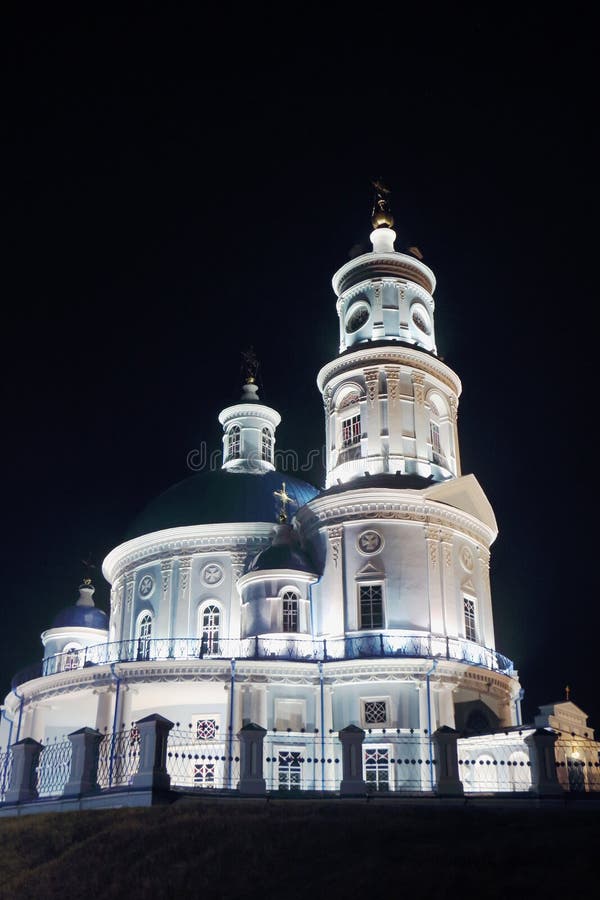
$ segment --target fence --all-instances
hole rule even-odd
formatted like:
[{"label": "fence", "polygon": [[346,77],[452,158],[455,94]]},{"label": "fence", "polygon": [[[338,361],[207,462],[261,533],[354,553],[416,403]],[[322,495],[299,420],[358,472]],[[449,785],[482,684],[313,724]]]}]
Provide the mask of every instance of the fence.
[{"label": "fence", "polygon": [[97,779],[100,789],[130,786],[133,778],[138,771],[140,756],[140,738],[139,731],[136,726],[114,733],[107,733],[100,744],[98,759]]},{"label": "fence", "polygon": [[166,765],[171,781],[171,786],[189,789],[236,789],[240,778],[240,743],[238,737],[215,734],[213,738],[206,740],[199,738],[197,729],[172,729],[168,735]]},{"label": "fence", "polygon": [[4,802],[6,790],[10,783],[12,771],[12,752],[10,747],[3,751],[0,747],[0,803]]},{"label": "fence", "polygon": [[40,754],[37,769],[37,792],[39,797],[57,796],[61,795],[68,780],[71,768],[72,750],[72,744],[67,738],[60,741],[56,740],[44,746]]},{"label": "fence", "polygon": [[[440,796],[526,794],[557,797],[566,791],[583,792],[600,791],[600,764],[596,742],[581,743],[590,758],[574,758],[573,739],[559,740],[557,734],[545,729],[524,729],[460,738],[455,730],[444,726],[432,734],[414,729],[361,729],[352,724],[337,733],[268,730],[253,724],[244,726],[237,735],[202,730],[177,726],[158,714],[140,720],[131,728],[104,736],[88,727],[44,746],[27,737],[0,754],[1,798],[4,804],[32,803],[42,799],[79,796],[103,791],[144,790],[152,792],[171,789],[190,791],[237,791],[242,795],[285,794],[311,792],[351,795],[436,794]],[[571,753],[562,761],[556,755]]]}]

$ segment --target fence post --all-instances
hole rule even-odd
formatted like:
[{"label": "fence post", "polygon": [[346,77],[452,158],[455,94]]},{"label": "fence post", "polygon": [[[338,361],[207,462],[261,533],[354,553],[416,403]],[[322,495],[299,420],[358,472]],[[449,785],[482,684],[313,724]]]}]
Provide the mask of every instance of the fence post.
[{"label": "fence post", "polygon": [[140,746],[140,758],[138,772],[132,778],[132,788],[158,789],[168,790],[170,786],[170,778],[166,766],[168,737],[170,730],[174,727],[174,723],[159,714],[152,714],[136,722],[136,726],[139,732]]},{"label": "fence post", "polygon": [[437,760],[437,777],[436,792],[438,796],[463,796],[464,791],[462,782],[459,777],[458,754],[457,742],[459,733],[455,729],[444,725],[439,728],[432,734]]},{"label": "fence post", "polygon": [[366,784],[363,777],[362,748],[366,731],[354,725],[349,725],[337,733],[342,746],[342,779],[340,785],[340,796],[364,795],[366,791]]},{"label": "fence post", "polygon": [[254,723],[248,723],[237,733],[240,741],[240,779],[238,783],[238,789],[241,794],[256,795],[266,796],[266,783],[263,773],[263,748],[266,729]]},{"label": "fence post", "polygon": [[98,730],[85,727],[67,735],[72,747],[71,767],[69,778],[63,792],[64,796],[79,795],[99,791],[97,778],[99,751],[103,736]]},{"label": "fence post", "polygon": [[554,746],[558,737],[556,733],[547,730],[543,728],[539,728],[526,738],[525,743],[529,744],[530,752],[533,747],[534,762],[532,784],[531,791],[539,795],[552,796],[561,796],[564,792],[557,776]]},{"label": "fence post", "polygon": [[43,745],[29,737],[17,742],[11,746],[12,754],[12,769],[10,781],[5,797],[5,803],[19,803],[38,799],[37,782],[37,769]]}]

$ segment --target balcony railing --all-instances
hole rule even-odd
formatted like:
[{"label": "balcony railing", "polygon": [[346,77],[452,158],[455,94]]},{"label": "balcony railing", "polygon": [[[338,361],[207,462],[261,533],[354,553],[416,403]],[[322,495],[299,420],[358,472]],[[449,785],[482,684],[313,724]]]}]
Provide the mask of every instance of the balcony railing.
[{"label": "balcony railing", "polygon": [[30,680],[85,667],[120,663],[221,658],[228,659],[264,659],[306,662],[330,662],[347,660],[387,658],[443,659],[457,661],[510,675],[514,672],[512,661],[494,650],[464,639],[427,634],[371,633],[317,640],[297,634],[272,637],[254,637],[243,639],[222,639],[209,645],[202,639],[175,638],[141,639],[94,645],[77,651],[76,657],[73,650],[51,656],[17,673],[12,682],[13,689]]}]

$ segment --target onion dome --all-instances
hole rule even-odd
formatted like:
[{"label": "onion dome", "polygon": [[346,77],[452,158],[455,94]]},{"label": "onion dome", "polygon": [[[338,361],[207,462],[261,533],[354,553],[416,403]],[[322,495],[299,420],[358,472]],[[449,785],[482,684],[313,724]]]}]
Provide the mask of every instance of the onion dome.
[{"label": "onion dome", "polygon": [[274,536],[270,546],[257,554],[248,567],[249,572],[272,570],[295,570],[314,574],[315,567],[306,553],[299,547],[292,527],[285,522],[275,526]]},{"label": "onion dome", "polygon": [[95,607],[93,596],[95,589],[90,580],[86,578],[79,588],[79,597],[75,605],[66,608],[57,614],[52,623],[51,628],[74,627],[81,627],[99,630],[108,630],[108,617],[105,612]]}]

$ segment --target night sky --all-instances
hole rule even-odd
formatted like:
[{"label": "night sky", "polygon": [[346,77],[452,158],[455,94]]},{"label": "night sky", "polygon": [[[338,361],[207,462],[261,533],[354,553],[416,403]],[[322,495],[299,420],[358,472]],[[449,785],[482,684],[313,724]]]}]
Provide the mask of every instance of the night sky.
[{"label": "night sky", "polygon": [[[525,690],[524,717],[531,718],[539,704],[563,698],[565,684],[600,731],[600,691],[594,663],[599,623],[593,502],[596,389],[594,325],[598,139],[594,28],[571,7],[570,22],[532,11],[439,14],[425,3],[406,18],[364,19],[330,30],[301,6],[252,8],[245,20],[187,19],[181,14],[7,17],[4,39],[3,304],[4,542],[0,683],[8,690],[11,674],[41,657],[39,635],[59,609],[75,601],[87,554],[99,565],[147,501],[188,474],[186,455],[201,444],[220,447],[219,411],[239,396],[240,351],[252,343],[261,361],[262,397],[282,414],[277,447],[306,454],[323,443],[323,410],[315,380],[318,369],[338,353],[338,325],[330,277],[360,246],[370,250],[371,175],[382,175],[391,187],[399,250],[416,244],[437,276],[436,333],[438,352],[463,380],[459,417],[463,473],[475,473],[495,509],[501,533],[491,552],[497,649],[516,661]],[[108,586],[96,571],[97,602],[108,610]],[[324,475],[318,464],[305,477],[320,484]]]}]

